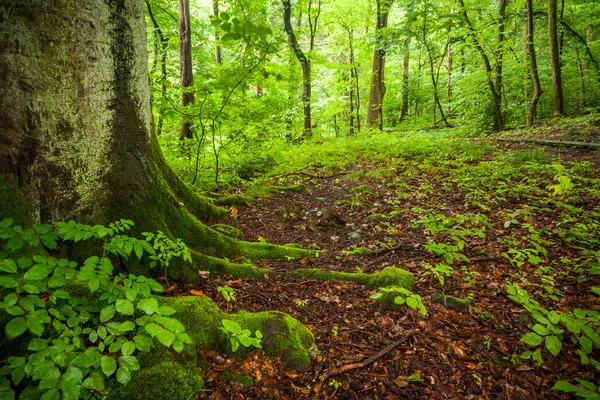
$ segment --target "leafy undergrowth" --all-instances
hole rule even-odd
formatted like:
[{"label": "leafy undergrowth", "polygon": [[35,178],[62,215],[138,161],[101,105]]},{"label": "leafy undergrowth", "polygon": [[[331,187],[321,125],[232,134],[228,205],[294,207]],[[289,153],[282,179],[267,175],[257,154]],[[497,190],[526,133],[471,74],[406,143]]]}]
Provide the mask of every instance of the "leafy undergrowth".
[{"label": "leafy undergrowth", "polygon": [[[196,286],[171,286],[171,291],[211,296],[225,309],[259,311],[277,309],[293,316],[313,330],[319,352],[308,371],[287,372],[277,360],[270,360],[258,353],[246,359],[224,359],[222,355],[207,352],[206,398],[313,398],[315,386],[329,370],[366,359],[413,330],[419,333],[368,366],[328,378],[317,396],[341,398],[566,398],[565,393],[552,389],[556,384],[566,390],[590,390],[598,380],[599,340],[598,292],[600,265],[600,186],[595,163],[577,160],[578,153],[562,153],[565,162],[544,149],[479,143],[452,148],[450,139],[424,151],[374,155],[357,159],[355,163],[321,172],[317,167],[302,174],[285,176],[279,184],[305,183],[307,192],[274,194],[250,207],[234,208],[230,217],[222,221],[243,231],[245,240],[296,243],[319,250],[319,257],[262,262],[273,273],[265,279],[209,280]],[[295,277],[289,272],[310,268],[359,273],[375,273],[390,265],[406,269],[416,276],[413,301],[419,297],[427,311],[371,300],[378,289],[348,281],[324,281]],[[219,294],[218,286],[233,287],[236,300],[226,304]],[[230,378],[236,374],[251,376],[251,380]]]}]

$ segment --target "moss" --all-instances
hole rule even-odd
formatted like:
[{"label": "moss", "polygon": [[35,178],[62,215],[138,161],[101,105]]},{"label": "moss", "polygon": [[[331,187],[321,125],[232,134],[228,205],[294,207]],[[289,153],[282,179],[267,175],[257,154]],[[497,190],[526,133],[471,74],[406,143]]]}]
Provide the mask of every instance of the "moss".
[{"label": "moss", "polygon": [[177,298],[165,298],[165,303],[175,308],[178,312],[173,316],[182,322],[197,347],[209,348],[225,352],[230,356],[243,357],[255,349],[241,347],[233,354],[229,345],[228,337],[221,329],[223,319],[230,319],[236,321],[245,329],[249,329],[254,333],[257,329],[263,333],[262,347],[266,354],[273,357],[281,357],[283,362],[289,367],[297,369],[302,369],[308,366],[311,361],[310,352],[314,344],[314,336],[303,324],[288,315],[276,311],[253,313],[243,311],[227,315],[209,298],[202,296],[185,296]]},{"label": "moss", "polygon": [[33,222],[30,210],[24,197],[16,185],[8,182],[0,175],[0,221],[6,218],[13,218],[13,224],[25,227],[31,226]]},{"label": "moss", "polygon": [[316,268],[312,269],[302,269],[291,272],[292,275],[307,278],[311,278],[323,281],[330,281],[335,280],[350,281],[378,288],[380,287],[395,286],[401,287],[409,289],[413,287],[415,283],[415,277],[408,271],[393,267],[386,267],[382,270],[372,274],[339,272],[337,271],[328,271]]},{"label": "moss", "polygon": [[366,221],[382,221],[390,218],[390,217],[384,214],[373,214],[366,217]]},{"label": "moss", "polygon": [[252,196],[263,196],[282,192],[303,193],[306,191],[306,186],[299,184],[301,185],[287,186],[283,186],[263,185],[254,187],[250,192]]},{"label": "moss", "polygon": [[435,294],[431,296],[431,301],[434,303],[443,304],[448,308],[454,310],[459,311],[468,309],[471,302],[469,299],[465,299],[452,296],[444,296],[440,294]]},{"label": "moss", "polygon": [[252,197],[236,194],[220,195],[222,194],[209,193],[209,195],[213,200],[213,204],[220,206],[235,206],[237,207],[250,206],[253,201]]},{"label": "moss", "polygon": [[108,394],[108,400],[126,399],[131,400],[160,400],[164,399],[185,400],[193,397],[193,395],[202,391],[204,387],[202,376],[203,370],[195,364],[178,355],[173,355],[166,347],[156,344],[151,353],[139,356],[141,369],[133,374],[130,382],[126,385],[118,385]]},{"label": "moss", "polygon": [[211,229],[215,230],[229,237],[236,239],[242,236],[243,236],[243,232],[240,230],[230,225],[222,224],[217,224],[213,225],[210,225]]},{"label": "moss", "polygon": [[225,370],[221,376],[220,379],[224,382],[230,382],[230,381],[242,383],[241,384],[248,387],[253,385],[254,381],[252,377],[248,375],[245,375],[234,373],[228,370]]}]

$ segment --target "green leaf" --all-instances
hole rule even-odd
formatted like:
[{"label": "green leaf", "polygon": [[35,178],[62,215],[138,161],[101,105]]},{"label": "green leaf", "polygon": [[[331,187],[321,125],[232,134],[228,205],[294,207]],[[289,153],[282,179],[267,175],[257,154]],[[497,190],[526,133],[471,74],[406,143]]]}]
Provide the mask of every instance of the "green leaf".
[{"label": "green leaf", "polygon": [[175,340],[173,344],[173,348],[176,352],[181,353],[184,349],[184,345],[181,341],[177,340]]},{"label": "green leaf", "polygon": [[127,289],[126,288],[125,295],[127,299],[133,302],[136,298],[137,296],[137,292],[135,289],[131,288]]},{"label": "green leaf", "polygon": [[18,235],[11,237],[8,241],[6,245],[6,248],[10,251],[15,251],[20,249],[23,247],[24,243],[23,239]]},{"label": "green leaf", "polygon": [[546,327],[540,324],[537,324],[533,326],[532,329],[534,331],[540,335],[544,336],[549,334],[550,332]]},{"label": "green leaf", "polygon": [[6,325],[5,329],[6,335],[9,339],[13,339],[19,336],[24,333],[27,328],[27,322],[24,317],[19,317],[12,320]]},{"label": "green leaf", "polygon": [[22,315],[25,313],[23,309],[21,307],[17,306],[12,306],[14,307],[10,307],[5,310],[8,314],[15,316],[18,315]]},{"label": "green leaf", "polygon": [[141,259],[143,255],[143,248],[141,244],[141,242],[137,242],[134,246],[134,250],[136,255],[138,258],[139,259]]},{"label": "green leaf", "polygon": [[29,343],[28,348],[29,350],[38,351],[39,351],[47,347],[47,343],[46,339],[37,338],[33,338]]},{"label": "green leaf", "polygon": [[89,280],[88,285],[89,288],[92,293],[96,291],[100,286],[100,281],[98,278],[94,277]]},{"label": "green leaf", "polygon": [[133,315],[134,311],[134,307],[132,302],[130,300],[124,299],[117,299],[115,305],[117,312],[118,312],[123,315]]},{"label": "green leaf", "polygon": [[135,352],[136,348],[136,344],[132,341],[127,341],[123,343],[121,347],[121,351],[122,355],[127,356],[131,355]]},{"label": "green leaf", "polygon": [[0,271],[1,271],[9,273],[16,273],[18,268],[16,263],[11,259],[5,259],[0,261]]},{"label": "green leaf", "polygon": [[119,368],[117,372],[117,381],[122,384],[126,384],[130,381],[131,377],[131,372],[126,369],[122,368]]},{"label": "green leaf", "polygon": [[60,386],[63,395],[62,400],[78,400],[80,397],[81,386],[80,383],[67,380],[62,380]]},{"label": "green leaf", "polygon": [[552,390],[557,390],[565,392],[574,393],[578,391],[579,389],[580,388],[566,381],[559,381],[553,386]]},{"label": "green leaf", "polygon": [[135,329],[135,323],[132,321],[125,321],[120,325],[119,330],[120,333],[123,333],[131,331]]},{"label": "green leaf", "polygon": [[141,351],[146,352],[150,351],[151,348],[153,343],[152,339],[148,336],[141,334],[139,334],[134,337],[134,341],[137,349]]},{"label": "green leaf", "polygon": [[60,398],[59,393],[57,389],[53,388],[54,389],[51,389],[42,394],[42,396],[38,399],[41,400],[59,400]]},{"label": "green leaf", "polygon": [[5,288],[10,289],[14,288],[18,286],[18,281],[15,279],[9,276],[0,276],[0,287],[4,287]]},{"label": "green leaf", "polygon": [[241,334],[242,330],[240,324],[234,321],[226,319],[222,319],[222,324],[227,331],[236,334]]},{"label": "green leaf", "polygon": [[146,332],[152,336],[155,336],[160,332],[164,330],[164,328],[159,325],[155,323],[149,323],[144,326]]},{"label": "green leaf", "polygon": [[100,373],[96,372],[92,372],[88,378],[83,382],[82,386],[86,388],[101,392],[102,391],[104,390],[105,384],[103,376]]},{"label": "green leaf", "polygon": [[171,344],[175,341],[176,337],[176,334],[167,330],[162,330],[157,333],[156,336],[160,343],[167,347],[172,345]]},{"label": "green leaf", "polygon": [[521,337],[521,341],[531,346],[537,346],[541,344],[543,339],[544,338],[540,337],[537,333],[531,332]]},{"label": "green leaf", "polygon": [[556,336],[555,337],[554,335],[546,337],[545,345],[549,352],[555,356],[560,352],[562,347],[562,343],[560,339]]},{"label": "green leaf", "polygon": [[38,387],[41,389],[49,389],[54,387],[58,382],[61,375],[60,371],[57,367],[52,367],[41,381]]},{"label": "green leaf", "polygon": [[172,315],[177,311],[173,308],[168,306],[162,306],[157,309],[157,313],[164,316],[168,316]]},{"label": "green leaf", "polygon": [[71,366],[69,367],[68,367],[66,372],[63,374],[62,379],[64,381],[73,381],[71,382],[81,383],[83,378],[83,374],[80,369],[76,367]]},{"label": "green leaf", "polygon": [[140,300],[137,304],[137,308],[145,312],[146,314],[151,315],[155,313],[157,311],[158,307],[158,302],[155,298],[151,298],[149,299],[144,299]]},{"label": "green leaf", "polygon": [[127,356],[123,355],[123,356],[119,357],[119,364],[121,367],[126,369],[130,371],[135,371],[140,369],[138,360],[135,356],[131,356],[131,355]]},{"label": "green leaf", "polygon": [[115,316],[116,312],[115,306],[113,304],[102,309],[100,313],[100,321],[104,323],[110,320]]},{"label": "green leaf", "polygon": [[108,377],[109,377],[115,372],[117,368],[117,364],[114,358],[113,358],[109,356],[103,356],[101,359],[101,368],[104,374]]}]

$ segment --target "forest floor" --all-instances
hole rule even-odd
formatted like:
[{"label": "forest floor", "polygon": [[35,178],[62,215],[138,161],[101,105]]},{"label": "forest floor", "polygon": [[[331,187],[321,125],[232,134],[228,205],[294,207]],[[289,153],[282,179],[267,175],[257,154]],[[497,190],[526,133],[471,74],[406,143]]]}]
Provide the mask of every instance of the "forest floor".
[{"label": "forest floor", "polygon": [[[314,333],[319,354],[308,370],[298,372],[285,369],[280,362],[256,353],[248,359],[228,359],[225,364],[210,363],[212,354],[202,354],[208,361],[206,398],[227,399],[281,398],[396,399],[550,399],[567,397],[551,389],[558,380],[583,379],[597,383],[599,375],[590,365],[582,365],[569,331],[557,336],[564,339],[561,351],[554,357],[545,346],[529,346],[521,340],[538,322],[506,293],[509,285],[516,282],[547,309],[567,314],[577,308],[600,311],[600,300],[590,289],[600,284],[599,277],[588,272],[600,259],[597,234],[600,190],[597,183],[600,152],[587,149],[544,148],[531,144],[485,142],[488,149],[476,156],[439,152],[428,154],[389,155],[322,171],[317,164],[296,180],[278,183],[305,183],[306,193],[277,193],[239,210],[223,221],[242,230],[244,240],[282,244],[292,242],[319,250],[319,257],[294,260],[261,261],[256,264],[276,271],[266,279],[212,279],[198,285],[172,288],[174,292],[209,295],[225,309],[254,311],[277,310],[293,315]],[[350,272],[372,273],[391,265],[411,271],[417,279],[413,292],[421,295],[427,316],[409,308],[387,306],[369,298],[377,289],[346,281],[325,282],[294,277],[287,273],[304,267]],[[327,379],[317,394],[314,388],[328,371],[368,358],[412,331],[417,333],[373,363]],[[253,377],[253,386],[222,378],[224,370]],[[216,287],[228,285],[236,291],[236,301],[226,304]],[[520,355],[539,347],[544,361],[541,365]],[[575,185],[553,193],[549,184],[559,184],[561,174]],[[450,296],[469,300],[468,306],[453,305]],[[447,245],[438,253],[424,247],[433,243]],[[425,266],[447,266],[446,273],[437,272]],[[554,163],[559,158],[568,170],[559,171]],[[442,303],[432,303],[432,296],[442,294]]]}]

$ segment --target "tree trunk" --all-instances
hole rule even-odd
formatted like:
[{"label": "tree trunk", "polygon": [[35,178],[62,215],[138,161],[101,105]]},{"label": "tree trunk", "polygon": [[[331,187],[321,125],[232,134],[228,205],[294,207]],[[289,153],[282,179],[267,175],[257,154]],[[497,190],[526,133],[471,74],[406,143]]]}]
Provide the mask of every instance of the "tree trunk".
[{"label": "tree trunk", "polygon": [[531,73],[531,77],[533,82],[533,93],[532,98],[527,108],[527,116],[526,127],[531,127],[535,121],[537,106],[540,98],[543,93],[539,78],[536,55],[534,45],[534,19],[533,0],[526,0],[526,7],[527,29],[527,47]]},{"label": "tree trunk", "polygon": [[[135,221],[134,234],[160,230],[170,237],[180,237],[193,251],[194,263],[170,268],[169,274],[177,279],[199,281],[198,269],[224,273],[239,271],[238,266],[220,258],[246,253],[253,258],[265,258],[295,250],[268,245],[236,241],[200,223],[225,215],[229,212],[198,196],[184,184],[166,164],[154,133],[151,111],[143,0],[88,0],[82,4],[67,0],[45,1],[17,0],[18,5],[10,9],[11,18],[3,20],[0,29],[0,147],[0,219],[11,216],[24,207],[6,201],[16,197],[26,203],[31,218],[44,223],[72,219],[91,224],[103,224],[123,218]],[[243,274],[261,276],[266,272],[245,264]],[[9,11],[4,2],[0,7],[0,15],[7,15]]]},{"label": "tree trunk", "polygon": [[[189,87],[193,86],[193,72],[192,65],[191,42],[191,33],[189,7],[189,0],[179,0],[179,22],[180,76],[180,83],[183,91],[182,96],[182,105],[185,106],[194,102],[194,94],[187,91]],[[193,135],[190,122],[184,119],[181,126],[180,135],[180,140],[191,139]]]},{"label": "tree trunk", "polygon": [[[147,9],[157,36],[160,42],[160,48],[161,84],[161,96],[165,99],[167,95],[166,81],[167,77],[167,53],[169,38],[165,37],[154,15],[150,2],[146,0]],[[163,123],[163,109],[161,106],[158,111],[158,120],[156,130],[157,135],[161,135]],[[155,61],[158,61],[159,54],[155,54]]]},{"label": "tree trunk", "polygon": [[500,0],[498,8],[498,33],[496,41],[496,45],[495,56],[496,60],[495,71],[495,88],[501,107],[503,84],[503,59],[504,49],[505,33],[504,35],[505,27],[505,16],[508,0]]},{"label": "tree trunk", "polygon": [[[220,37],[217,28],[215,28],[214,38],[215,42],[215,61],[217,65],[222,65],[222,59],[221,48],[219,44]],[[215,17],[219,17],[219,0],[214,0],[212,1],[213,11],[213,16]]]},{"label": "tree trunk", "polygon": [[471,22],[464,4],[464,0],[459,0],[463,17],[467,25],[475,47],[479,53],[483,61],[487,77],[488,88],[489,88],[494,108],[494,113],[495,117],[494,124],[494,130],[498,131],[502,131],[503,127],[501,108],[501,98],[495,87],[494,81],[492,79],[492,68],[487,54]]},{"label": "tree trunk", "polygon": [[301,65],[303,80],[303,87],[302,98],[304,118],[304,135],[308,136],[312,136],[311,107],[311,82],[310,63],[299,45],[291,23],[291,7],[290,0],[281,0],[284,7],[283,17],[284,23],[284,28],[287,35],[289,44]]},{"label": "tree trunk", "polygon": [[403,48],[402,73],[402,99],[400,121],[405,120],[408,114],[409,84],[410,60],[410,46],[412,35],[412,25],[415,19],[413,14],[414,6],[414,1],[412,1],[408,4],[407,11],[408,15],[406,23],[406,34],[404,39]]},{"label": "tree trunk", "polygon": [[369,103],[367,117],[367,125],[377,127],[382,131],[383,125],[383,111],[382,106],[386,90],[384,74],[386,49],[381,37],[383,28],[387,28],[389,12],[394,0],[377,0],[377,10],[376,39],[376,48],[374,52],[371,80]]},{"label": "tree trunk", "polygon": [[549,39],[552,76],[553,98],[553,111],[555,116],[564,115],[564,99],[562,79],[561,65],[559,57],[559,53],[557,27],[557,0],[549,0],[548,3]]},{"label": "tree trunk", "polygon": [[447,115],[449,116],[452,111],[452,43],[450,40],[450,33],[448,33],[448,41],[445,46],[447,46],[446,51],[448,53],[448,57],[446,61],[446,68],[448,71],[448,75],[446,96],[448,104],[448,110]]}]

